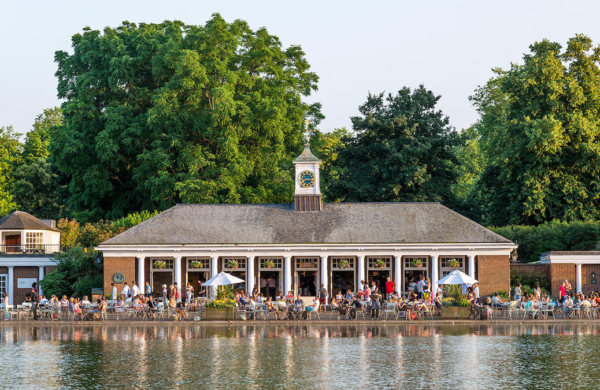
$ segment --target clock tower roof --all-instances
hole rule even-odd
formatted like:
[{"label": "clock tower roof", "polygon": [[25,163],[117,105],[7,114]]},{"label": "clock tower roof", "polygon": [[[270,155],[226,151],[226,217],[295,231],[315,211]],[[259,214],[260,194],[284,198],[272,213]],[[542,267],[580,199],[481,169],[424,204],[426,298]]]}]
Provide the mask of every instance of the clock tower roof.
[{"label": "clock tower roof", "polygon": [[296,158],[294,162],[316,162],[321,163],[321,159],[320,161],[316,156],[314,156],[310,148],[310,147],[309,143],[305,144],[303,152]]}]

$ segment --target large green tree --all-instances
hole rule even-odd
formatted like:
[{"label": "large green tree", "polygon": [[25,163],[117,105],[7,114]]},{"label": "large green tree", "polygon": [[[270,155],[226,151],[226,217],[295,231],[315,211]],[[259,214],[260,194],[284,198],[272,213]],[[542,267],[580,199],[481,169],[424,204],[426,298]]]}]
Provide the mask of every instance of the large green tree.
[{"label": "large green tree", "polygon": [[337,155],[336,168],[337,181],[329,186],[328,197],[347,201],[436,201],[449,202],[453,197],[449,187],[456,181],[457,173],[454,166],[458,163],[453,149],[462,143],[462,139],[449,124],[449,119],[435,106],[441,97],[421,86],[411,91],[407,86],[403,88],[395,95],[369,94],[366,103],[359,107],[360,116],[352,117],[354,136],[345,138],[342,147]]},{"label": "large green tree", "polygon": [[59,196],[61,192],[58,180],[58,176],[49,162],[43,158],[39,158],[17,168],[15,172],[15,181],[12,190],[13,198],[20,210],[25,211],[39,218],[55,219],[63,217],[65,213],[65,207]]},{"label": "large green tree", "polygon": [[15,167],[21,163],[22,159],[22,146],[19,141],[20,134],[15,132],[13,126],[4,126],[0,128],[0,218],[6,215],[16,208],[16,204],[11,193],[14,183],[14,175]]},{"label": "large green tree", "polygon": [[569,40],[565,50],[557,43],[545,40],[530,45],[530,53],[523,56],[523,64],[513,64],[508,72],[495,68],[496,76],[477,90],[471,98],[481,116],[475,127],[481,136],[480,142],[488,163],[477,183],[476,196],[485,209],[485,222],[500,226],[511,224],[535,224],[556,219],[568,221],[600,219],[600,96],[600,47],[594,47],[589,37],[578,35]]},{"label": "large green tree", "polygon": [[127,22],[115,29],[105,28],[103,33],[86,28],[83,33],[73,36],[73,55],[60,50],[56,55],[59,97],[68,100],[63,105],[64,125],[54,132],[50,144],[52,159],[68,179],[71,196],[69,205],[75,216],[83,220],[122,217],[131,211],[168,208],[178,201],[205,203],[251,203],[291,201],[293,190],[292,157],[300,151],[302,143],[299,130],[306,115],[320,118],[319,105],[309,106],[301,100],[317,88],[318,77],[312,72],[300,46],[283,47],[278,38],[263,28],[254,31],[243,21],[226,22],[216,13],[204,26],[186,25],[178,21],[138,25]]},{"label": "large green tree", "polygon": [[62,111],[60,107],[53,107],[55,108],[44,109],[43,113],[38,115],[34,122],[32,130],[27,133],[25,142],[23,146],[23,158],[25,163],[33,162],[40,158],[48,159],[49,155],[48,147],[53,129],[61,125],[62,125]]}]

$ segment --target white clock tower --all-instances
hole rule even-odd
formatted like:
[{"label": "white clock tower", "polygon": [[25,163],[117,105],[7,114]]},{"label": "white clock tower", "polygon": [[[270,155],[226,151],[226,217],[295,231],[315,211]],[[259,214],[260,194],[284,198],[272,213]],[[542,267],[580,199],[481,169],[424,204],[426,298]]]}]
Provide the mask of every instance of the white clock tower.
[{"label": "white clock tower", "polygon": [[308,121],[306,121],[306,132],[304,137],[305,141],[304,149],[300,156],[297,157],[294,162],[295,168],[295,183],[294,206],[294,211],[322,211],[320,187],[320,166],[322,162],[317,157],[313,155],[310,149],[308,130]]}]

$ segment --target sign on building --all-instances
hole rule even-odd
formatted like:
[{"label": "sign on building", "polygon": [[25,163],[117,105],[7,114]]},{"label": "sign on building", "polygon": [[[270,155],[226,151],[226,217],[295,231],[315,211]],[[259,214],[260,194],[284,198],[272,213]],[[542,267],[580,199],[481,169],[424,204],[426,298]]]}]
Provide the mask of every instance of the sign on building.
[{"label": "sign on building", "polygon": [[17,281],[17,288],[31,288],[33,283],[35,283],[39,280],[36,278],[18,278]]}]

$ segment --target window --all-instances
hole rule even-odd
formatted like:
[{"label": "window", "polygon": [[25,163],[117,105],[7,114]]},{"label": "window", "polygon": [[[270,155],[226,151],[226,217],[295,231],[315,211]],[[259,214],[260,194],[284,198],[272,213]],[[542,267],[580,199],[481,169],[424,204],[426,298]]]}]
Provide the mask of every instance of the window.
[{"label": "window", "polygon": [[26,248],[29,249],[35,249],[40,248],[43,242],[43,232],[26,232]]},{"label": "window", "polygon": [[260,261],[260,268],[263,269],[282,269],[282,259],[280,258],[261,258]]},{"label": "window", "polygon": [[188,258],[188,265],[187,269],[190,270],[201,270],[205,271],[210,269],[210,259],[206,258]]},{"label": "window", "polygon": [[405,258],[404,259],[404,268],[407,269],[419,270],[423,269],[427,270],[427,258],[425,257],[407,257]]},{"label": "window", "polygon": [[[2,293],[2,295],[7,292],[7,281],[8,275],[6,274],[0,274],[0,293]],[[12,295],[12,292],[11,293]]]},{"label": "window", "polygon": [[247,258],[224,258],[222,259],[223,263],[223,268],[229,270],[246,270],[246,264]]},{"label": "window", "polygon": [[317,270],[318,264],[318,258],[296,258],[296,269],[311,270]]},{"label": "window", "polygon": [[[445,257],[440,257],[441,273],[441,277],[445,277],[450,273],[455,270],[459,270],[465,273],[465,264],[464,257],[447,256]],[[454,260],[458,261],[459,267],[455,267],[450,266],[450,262]]]},{"label": "window", "polygon": [[[391,258],[387,257],[369,257],[368,260],[368,268],[371,269],[390,269],[391,267]],[[380,265],[382,261],[384,265],[382,268]]]},{"label": "window", "polygon": [[[356,260],[352,257],[346,258],[341,258],[333,257],[332,259],[331,257],[332,265],[332,269],[337,270],[354,270],[354,260]],[[339,267],[341,263],[342,267]]]},{"label": "window", "polygon": [[174,260],[172,259],[151,259],[152,267],[153,271],[160,270],[172,270],[174,267]]}]

